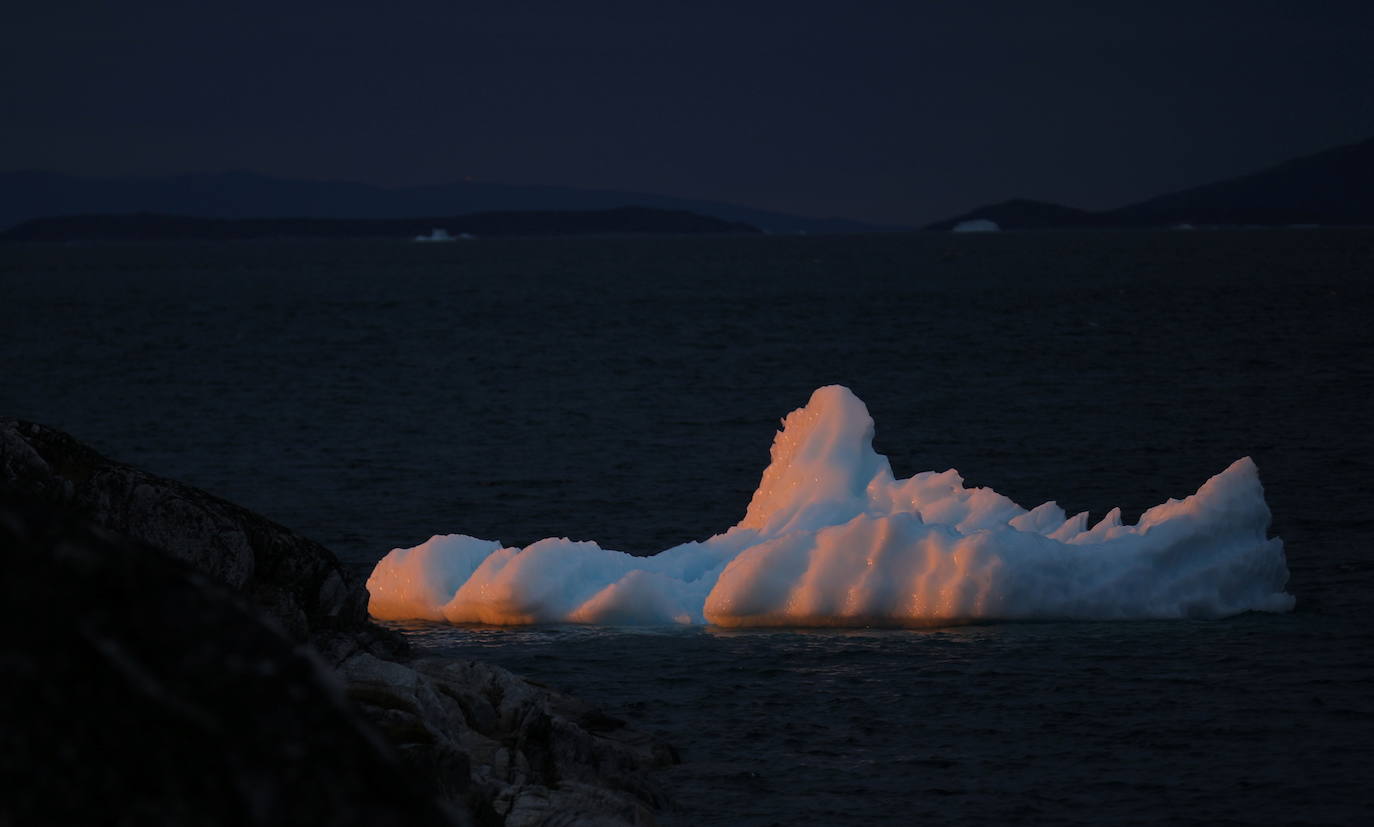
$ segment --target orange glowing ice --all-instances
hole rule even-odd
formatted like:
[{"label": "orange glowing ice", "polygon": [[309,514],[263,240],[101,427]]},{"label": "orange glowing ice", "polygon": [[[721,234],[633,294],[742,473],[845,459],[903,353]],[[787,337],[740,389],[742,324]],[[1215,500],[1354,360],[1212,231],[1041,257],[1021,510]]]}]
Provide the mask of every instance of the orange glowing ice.
[{"label": "orange glowing ice", "polygon": [[984,619],[1221,617],[1249,610],[1288,611],[1294,599],[1283,590],[1288,576],[1281,540],[1267,538],[1269,513],[1254,463],[1243,457],[1182,501],[1172,500],[1148,510],[1135,525],[1123,525],[1117,508],[1089,529],[1086,512],[1070,518],[1051,501],[1028,511],[989,488],[967,488],[954,469],[895,480],[887,459],[872,450],[873,422],[864,405],[846,387],[830,386],[817,389],[806,406],[788,415],[772,446],[771,459],[739,525],[704,541],[677,546],[652,557],[636,557],[583,542],[551,538],[520,549],[459,535],[437,536],[415,548],[394,550],[378,564],[369,581],[371,614],[382,619],[423,618],[461,623],[516,624],[551,622],[638,624],[711,623],[724,626],[929,625]]}]

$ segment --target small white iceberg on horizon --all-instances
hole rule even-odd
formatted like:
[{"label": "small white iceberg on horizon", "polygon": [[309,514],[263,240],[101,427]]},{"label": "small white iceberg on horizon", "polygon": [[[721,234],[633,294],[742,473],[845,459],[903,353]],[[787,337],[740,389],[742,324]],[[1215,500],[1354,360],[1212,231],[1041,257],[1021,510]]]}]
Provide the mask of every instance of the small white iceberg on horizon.
[{"label": "small white iceberg on horizon", "polygon": [[1001,230],[1000,226],[992,220],[979,218],[962,221],[951,228],[951,232],[997,232]]},{"label": "small white iceberg on horizon", "polygon": [[462,535],[439,535],[413,548],[392,550],[377,564],[368,582],[371,615],[382,620],[423,619],[463,623],[717,624],[723,626],[930,626],[979,620],[1220,618],[1249,611],[1285,612],[1292,608],[1283,542],[1266,536],[1270,515],[1254,462],[1243,457],[1182,500],[1171,499],[1144,512],[1135,525],[1123,525],[1119,508],[1089,528],[1086,511],[1070,517],[1053,501],[1028,510],[989,488],[967,488],[955,469],[895,479],[887,459],[873,450],[874,424],[864,404],[845,387],[816,389],[807,405],[788,415],[772,446],[771,458],[742,520],[726,532],[642,558],[563,538],[549,538],[520,549]]},{"label": "small white iceberg on horizon", "polygon": [[446,229],[440,228],[433,228],[429,234],[423,234],[415,236],[414,241],[419,242],[450,242],[456,240]]},{"label": "small white iceberg on horizon", "polygon": [[473,235],[466,233],[462,233],[457,236],[453,236],[445,228],[433,228],[429,234],[422,234],[414,237],[414,241],[419,242],[450,242],[460,240],[472,239]]}]

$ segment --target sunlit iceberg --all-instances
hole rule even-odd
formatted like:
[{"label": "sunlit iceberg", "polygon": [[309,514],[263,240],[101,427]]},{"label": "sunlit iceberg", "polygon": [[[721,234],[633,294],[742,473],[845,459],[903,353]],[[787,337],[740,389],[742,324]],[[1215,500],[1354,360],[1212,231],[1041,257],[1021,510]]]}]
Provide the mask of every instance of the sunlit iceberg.
[{"label": "sunlit iceberg", "polygon": [[378,619],[424,619],[463,623],[715,624],[725,626],[926,626],[978,620],[1216,618],[1250,611],[1288,612],[1295,600],[1284,591],[1288,573],[1281,539],[1266,537],[1270,516],[1254,462],[1243,457],[1182,501],[1173,499],[1147,510],[1135,525],[1123,525],[1117,508],[1089,528],[1086,512],[1070,517],[1052,501],[1027,510],[989,488],[967,488],[955,469],[894,479],[888,460],[873,450],[874,423],[863,403],[843,386],[816,389],[807,405],[789,414],[773,443],[770,461],[740,523],[722,534],[642,558],[567,539],[545,539],[521,549],[462,535],[439,535],[414,548],[393,550],[377,564],[368,582],[371,614]]}]

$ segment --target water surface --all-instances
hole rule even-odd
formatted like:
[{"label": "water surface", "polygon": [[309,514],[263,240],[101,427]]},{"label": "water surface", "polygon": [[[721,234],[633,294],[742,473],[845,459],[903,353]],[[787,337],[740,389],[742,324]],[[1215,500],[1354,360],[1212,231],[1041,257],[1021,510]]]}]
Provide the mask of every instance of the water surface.
[{"label": "water surface", "polygon": [[483,241],[438,246],[375,242],[0,247],[0,411],[62,427],[113,457],[212,490],[324,542],[364,574],[386,550],[452,531],[518,544],[561,535],[641,554],[721,531],[741,518],[780,418],[825,383],[853,387],[879,423],[877,446],[900,476],[950,467],[1029,506],[1054,498],[1070,513],[1122,506],[1127,521],[1167,497],[1182,497],[1243,454],[1255,458],[1289,558],[1296,612],[1215,622],[988,625],[934,631],[722,633],[716,630],[416,629],[408,634],[426,652],[488,658],[602,704],[634,725],[662,731],[687,759],[667,777],[687,809],[669,818],[679,824],[1184,821],[1359,823],[1371,814],[1374,549],[1374,428],[1373,231],[1289,231]]}]

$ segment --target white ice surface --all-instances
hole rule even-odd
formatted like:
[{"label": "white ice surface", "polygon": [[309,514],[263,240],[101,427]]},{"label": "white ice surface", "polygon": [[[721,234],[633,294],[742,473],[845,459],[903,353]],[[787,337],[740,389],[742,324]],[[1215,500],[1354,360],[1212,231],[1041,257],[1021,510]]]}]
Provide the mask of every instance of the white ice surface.
[{"label": "white ice surface", "polygon": [[771,460],[741,522],[722,534],[643,558],[601,548],[596,543],[549,538],[520,549],[461,535],[439,535],[414,548],[393,550],[377,564],[368,582],[371,615],[380,619],[427,619],[463,623],[717,624],[726,626],[929,625],[984,619],[1088,619],[1217,618],[1252,610],[1279,612],[1293,608],[1282,541],[1266,537],[1270,516],[1254,462],[1243,457],[1182,501],[1172,499],[1145,512],[1135,525],[1122,525],[1118,508],[1089,528],[1086,513],[1069,517],[1052,501],[1028,511],[990,488],[966,488],[954,469],[894,480],[888,461],[872,449],[873,422],[862,402],[843,386],[816,389],[807,405],[789,414],[773,443]]}]

